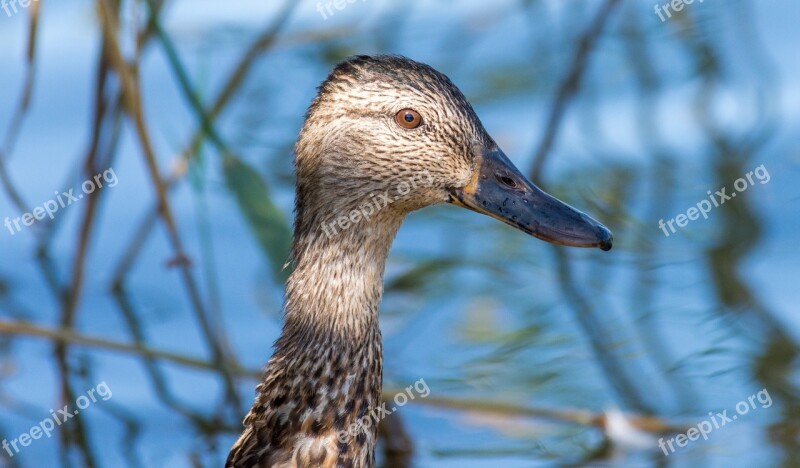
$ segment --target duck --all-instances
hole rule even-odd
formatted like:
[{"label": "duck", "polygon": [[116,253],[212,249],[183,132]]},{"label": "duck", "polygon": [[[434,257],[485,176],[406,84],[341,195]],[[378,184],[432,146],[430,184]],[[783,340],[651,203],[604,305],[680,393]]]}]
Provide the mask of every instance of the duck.
[{"label": "duck", "polygon": [[452,204],[489,216],[540,239],[557,245],[610,250],[613,234],[598,221],[541,190],[518,170],[492,139],[465,96],[446,75],[425,64],[397,55],[355,55],[336,65],[320,86],[308,110],[295,147],[294,166],[296,177],[294,236],[290,257],[293,269],[286,283],[283,327],[256,391],[255,401],[243,422],[243,431],[231,449],[225,467],[323,467],[354,468],[376,466],[377,423],[369,419],[381,404],[383,356],[379,314],[387,256],[396,235],[408,213],[433,205]]}]

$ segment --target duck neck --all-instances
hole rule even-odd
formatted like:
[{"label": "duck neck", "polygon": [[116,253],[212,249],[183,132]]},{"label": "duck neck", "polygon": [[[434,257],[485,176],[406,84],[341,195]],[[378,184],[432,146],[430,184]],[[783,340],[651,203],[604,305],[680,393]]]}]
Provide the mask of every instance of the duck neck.
[{"label": "duck neck", "polygon": [[[273,390],[307,397],[298,408],[312,407],[321,424],[338,434],[342,434],[380,405],[383,361],[381,332],[379,326],[378,311],[383,289],[383,275],[388,252],[401,221],[371,220],[340,231],[335,235],[325,234],[319,222],[304,227],[299,213],[293,252],[294,270],[288,281],[286,296],[284,328],[268,367],[261,391],[265,399]],[[364,429],[366,456],[374,457],[377,423]],[[351,408],[342,414],[342,408]]]},{"label": "duck neck", "polygon": [[[382,342],[378,319],[378,309],[382,294],[384,268],[389,249],[402,220],[373,218],[332,235],[324,233],[321,222],[307,222],[298,209],[293,256],[294,268],[287,285],[284,328],[269,362],[255,402],[245,422],[249,434],[258,433],[259,440],[268,440],[291,453],[317,450],[311,440],[347,442],[344,450],[339,443],[339,462],[350,456],[363,458],[356,466],[374,466],[377,423],[361,426],[356,425],[380,406],[382,383]],[[285,422],[265,425],[264,420]],[[363,427],[360,431],[352,432],[353,427]],[[250,440],[244,435],[242,445]],[[360,452],[347,452],[362,447]]]},{"label": "duck neck", "polygon": [[288,281],[285,308],[285,328],[301,329],[307,337],[327,337],[359,347],[367,337],[374,336],[372,329],[378,329],[378,311],[382,296],[384,271],[388,252],[402,220],[394,221],[385,218],[365,220],[342,229],[337,223],[336,230],[326,221],[310,222],[304,227],[298,222],[293,249],[294,270]]}]

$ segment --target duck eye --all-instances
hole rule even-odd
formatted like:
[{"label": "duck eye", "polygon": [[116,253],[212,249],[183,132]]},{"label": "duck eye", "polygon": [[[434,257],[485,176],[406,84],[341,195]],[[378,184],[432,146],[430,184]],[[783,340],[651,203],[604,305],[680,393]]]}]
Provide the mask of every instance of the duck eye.
[{"label": "duck eye", "polygon": [[418,127],[422,124],[422,119],[421,115],[417,112],[411,109],[403,109],[396,114],[395,117],[396,122],[402,127],[408,129],[413,129]]}]

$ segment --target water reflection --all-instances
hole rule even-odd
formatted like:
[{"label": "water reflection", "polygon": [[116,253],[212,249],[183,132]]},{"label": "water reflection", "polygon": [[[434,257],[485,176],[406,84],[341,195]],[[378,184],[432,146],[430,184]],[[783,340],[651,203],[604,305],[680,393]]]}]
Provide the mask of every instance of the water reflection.
[{"label": "water reflection", "polygon": [[[797,322],[775,305],[794,299],[792,288],[766,298],[759,285],[781,284],[775,251],[794,257],[794,250],[764,249],[764,244],[783,246],[797,235],[796,217],[786,214],[796,172],[786,169],[799,113],[784,104],[799,75],[795,62],[776,60],[794,41],[795,31],[779,21],[795,6],[787,0],[766,7],[749,2],[691,4],[663,24],[649,6],[630,1],[594,1],[566,7],[557,1],[444,3],[358,2],[322,21],[313,2],[288,1],[266,6],[173,2],[105,2],[97,17],[84,18],[94,4],[37,6],[3,22],[2,38],[15,47],[0,80],[9,92],[1,96],[0,216],[18,216],[55,191],[113,166],[120,185],[24,233],[0,235],[0,438],[11,439],[104,380],[115,396],[13,456],[0,450],[0,460],[10,466],[219,466],[239,431],[262,366],[278,333],[292,203],[291,148],[314,90],[333,63],[352,53],[398,52],[437,66],[461,86],[508,155],[555,195],[607,222],[618,242],[611,254],[555,249],[481,217],[442,206],[413,214],[399,235],[388,266],[383,314],[386,392],[424,377],[432,396],[385,421],[381,430],[386,466],[528,466],[532,463],[670,464],[791,465],[798,457]],[[765,387],[776,403],[665,458],[657,447],[625,442],[611,426],[615,407],[632,416],[630,423],[648,437],[668,437]],[[665,238],[657,221],[685,211],[712,190],[727,186],[762,163],[773,178],[713,210],[710,215]],[[92,26],[65,45],[58,32],[79,19]]]}]

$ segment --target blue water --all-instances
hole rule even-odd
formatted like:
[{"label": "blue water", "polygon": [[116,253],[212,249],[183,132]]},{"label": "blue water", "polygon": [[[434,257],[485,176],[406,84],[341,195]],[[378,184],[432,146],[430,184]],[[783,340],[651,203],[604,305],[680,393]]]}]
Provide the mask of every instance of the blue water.
[{"label": "blue water", "polygon": [[[582,92],[569,108],[545,173],[547,188],[612,226],[617,240],[611,253],[569,251],[573,275],[605,330],[606,351],[621,361],[658,417],[692,425],[766,387],[776,401],[665,458],[656,446],[635,449],[619,446],[595,463],[619,466],[777,466],[797,453],[792,411],[799,405],[756,377],[754,360],[769,344],[758,314],[723,303],[714,284],[708,250],[746,224],[737,209],[751,209],[762,235],[731,265],[787,334],[800,342],[796,287],[800,156],[800,61],[797,52],[797,2],[709,1],[686,6],[688,16],[661,23],[648,2],[622,2],[592,57]],[[541,408],[638,411],[616,393],[575,314],[561,291],[554,248],[483,217],[447,205],[412,214],[398,236],[387,268],[387,284],[428,261],[440,266],[409,288],[388,288],[383,307],[386,386],[397,389],[424,378],[437,398],[455,397]],[[574,52],[574,44],[601,2],[533,2],[526,12],[515,2],[399,2],[359,0],[323,20],[313,0],[299,3],[276,46],[257,65],[218,125],[228,143],[268,181],[274,201],[290,220],[292,207],[291,150],[306,108],[331,65],[329,58],[352,53],[397,52],[430,64],[448,74],[472,100],[487,129],[514,162],[527,173],[558,86]],[[43,4],[34,98],[16,147],[6,162],[11,177],[32,208],[79,184],[89,136],[100,33],[92,1]],[[190,182],[181,183],[169,199],[205,298],[218,290],[224,325],[236,356],[247,369],[263,366],[279,333],[282,290],[226,184],[217,153],[207,146]],[[83,417],[100,466],[165,466],[220,465],[237,433],[227,430],[209,437],[159,399],[140,358],[99,348],[75,347],[70,354],[74,366],[86,361],[91,374],[74,380],[78,395],[105,380],[114,397],[86,408]],[[596,428],[412,403],[398,411],[415,443],[414,467],[546,466],[583,461],[603,440]],[[76,328],[82,334],[127,343],[132,339],[110,290],[111,277],[141,218],[155,204],[154,192],[132,126],[127,122],[113,167],[120,184],[105,188],[92,242]],[[167,8],[164,20],[201,95],[209,102],[251,41],[278,11],[280,2],[175,0]],[[149,348],[210,359],[177,270],[165,266],[174,255],[162,224],[153,231],[125,286],[145,328]],[[38,338],[0,336],[0,437],[13,439],[62,406],[52,344]],[[0,230],[0,318],[57,328],[61,306],[36,261],[36,225],[14,235]],[[145,112],[163,173],[169,173],[197,124],[158,45],[151,44],[141,65]],[[772,131],[732,178],[721,180],[714,165],[733,158],[731,151],[719,156],[695,112],[704,81],[690,45],[705,38],[716,48],[724,71],[714,98],[712,123],[740,149],[760,121]],[[5,135],[22,87],[26,12],[9,18],[0,10],[0,137]],[[201,414],[212,415],[222,399],[222,381],[215,372],[163,364],[172,395]],[[658,226],[762,163],[772,177],[677,233],[665,238]],[[625,29],[632,20],[641,28],[660,87],[649,94],[658,137],[642,130],[642,96],[627,52],[631,41]],[[85,206],[85,200],[58,212],[58,228],[49,249],[61,280],[69,282]],[[57,437],[35,441],[12,459],[24,466],[60,466]],[[130,459],[122,413],[142,425]],[[0,191],[0,220],[21,215],[4,191]],[[127,6],[123,15],[127,34],[145,9]],[[245,415],[256,381],[239,381]],[[784,380],[798,396],[796,365],[790,364]],[[662,336],[668,348],[662,353],[639,327]],[[667,154],[668,174],[654,169],[658,151]],[[663,194],[653,196],[653,188],[667,181]],[[770,105],[757,109],[758,91]]]}]

